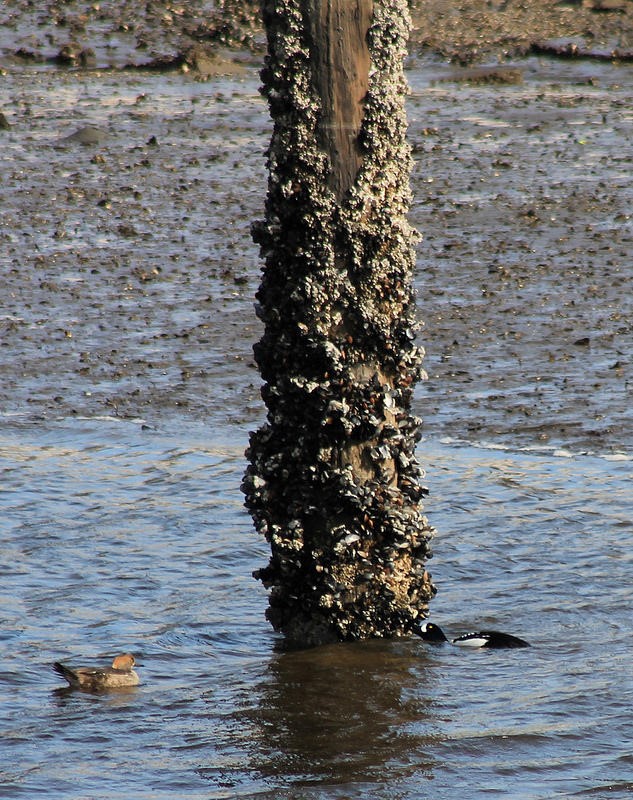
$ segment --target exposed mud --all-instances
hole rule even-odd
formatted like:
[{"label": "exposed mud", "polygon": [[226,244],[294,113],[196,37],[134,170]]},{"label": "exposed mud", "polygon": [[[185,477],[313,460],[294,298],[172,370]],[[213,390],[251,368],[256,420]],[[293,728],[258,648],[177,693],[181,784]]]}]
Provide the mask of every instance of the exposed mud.
[{"label": "exposed mud", "polygon": [[[179,3],[161,0],[145,3],[111,0],[89,4],[82,0],[46,0],[36,3],[25,0],[7,0],[0,11],[0,55],[6,63],[51,63],[63,66],[114,67],[155,64],[165,66],[196,61],[190,57],[193,48],[213,61],[221,57],[231,62],[237,57],[235,53],[217,51],[220,46],[237,46],[262,53],[265,40],[259,19],[259,0],[202,0]],[[524,56],[544,44],[565,45],[596,53],[633,52],[633,2],[628,0],[443,0],[410,0],[414,26],[410,46],[415,53],[430,52],[461,62]]]},{"label": "exposed mud", "polygon": [[430,431],[437,425],[437,414],[449,430],[463,429],[468,439],[547,444],[559,443],[590,449],[630,447],[633,428],[630,387],[633,334],[630,282],[633,235],[629,140],[633,133],[630,109],[633,75],[630,68],[616,68],[587,63],[580,67],[534,59],[522,64],[524,79],[521,85],[424,84],[430,73],[423,69],[409,73],[414,89],[410,110],[410,135],[419,160],[414,176],[413,222],[426,234],[418,257],[421,312],[426,322],[427,368],[432,379],[421,388]]},{"label": "exposed mud", "polygon": [[588,53],[605,54],[615,51],[629,52],[633,50],[633,3],[627,0],[508,0],[415,0],[412,5],[415,29],[412,39],[412,46],[415,52],[433,51],[458,62],[468,62],[494,58],[501,59],[523,57],[541,49],[545,45],[571,45],[575,47],[568,55],[580,50]]},{"label": "exposed mud", "polygon": [[[258,93],[258,32],[252,25],[251,50],[221,51],[208,39],[217,59],[183,60],[170,72],[102,68],[182,56],[197,39],[189,35],[205,9],[154,3],[152,15],[133,4],[100,4],[100,16],[83,3],[32,5],[22,2],[3,5],[0,141],[2,212],[0,219],[0,347],[0,413],[21,419],[106,413],[145,418],[151,425],[189,416],[255,426],[263,412],[251,349],[261,332],[251,306],[261,268],[249,225],[262,216],[266,178],[263,152],[271,135],[268,112]],[[633,236],[630,185],[633,82],[632,68],[591,61],[522,60],[498,67],[494,59],[523,50],[526,41],[582,36],[583,47],[630,47],[632,2],[608,11],[593,11],[589,4],[509,3],[419,3],[416,8],[417,31],[407,74],[413,90],[409,103],[410,137],[415,153],[413,222],[425,235],[419,247],[419,303],[430,380],[419,389],[416,409],[426,420],[426,434],[600,450],[633,448],[633,413],[630,402],[633,302],[629,290]],[[98,67],[44,68],[70,41],[81,51],[93,50]],[[444,63],[437,53],[469,61],[476,42],[489,65],[466,70]]]}]

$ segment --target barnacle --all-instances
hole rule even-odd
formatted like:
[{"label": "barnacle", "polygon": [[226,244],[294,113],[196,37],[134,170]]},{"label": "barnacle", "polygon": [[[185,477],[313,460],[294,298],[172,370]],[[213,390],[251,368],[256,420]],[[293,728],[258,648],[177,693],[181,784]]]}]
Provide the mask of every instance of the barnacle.
[{"label": "barnacle", "polygon": [[341,199],[327,183],[333,161],[318,134],[322,110],[312,70],[312,44],[305,25],[305,3],[300,0],[263,0],[269,51],[261,76],[274,122],[268,155],[269,181],[264,220],[252,226],[265,265],[257,299],[257,313],[264,325],[264,334],[253,350],[264,381],[262,395],[269,411],[267,422],[251,436],[243,488],[256,528],[271,544],[271,562],[256,574],[270,590],[269,618],[275,627],[302,643],[402,634],[416,617],[424,616],[434,588],[424,566],[433,530],[423,513],[421,472],[414,453],[421,422],[409,412],[413,386],[424,374],[421,368],[423,351],[415,342],[417,329],[412,282],[416,234],[408,223],[410,150],[406,141],[405,82],[402,65],[410,23],[406,0],[373,0],[373,17],[367,36],[371,67],[358,143],[363,157],[353,185]]}]

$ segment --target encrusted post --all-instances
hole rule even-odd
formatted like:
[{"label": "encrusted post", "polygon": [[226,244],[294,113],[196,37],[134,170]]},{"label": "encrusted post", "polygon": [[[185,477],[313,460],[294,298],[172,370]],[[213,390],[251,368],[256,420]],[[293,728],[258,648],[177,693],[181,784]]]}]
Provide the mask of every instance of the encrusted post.
[{"label": "encrusted post", "polygon": [[421,350],[414,344],[415,314],[412,280],[415,235],[408,222],[410,153],[406,140],[404,57],[410,22],[406,0],[262,0],[269,49],[261,80],[275,126],[268,154],[269,182],[265,220],[253,227],[265,265],[257,306],[265,331],[254,352],[264,383],[262,394],[268,410],[267,422],[251,438],[243,490],[257,529],[265,535],[271,547],[270,563],[255,574],[270,591],[268,618],[291,644],[312,645],[329,641],[391,636],[407,632],[415,618],[424,613],[435,590],[425,567],[432,530],[423,514],[421,476],[414,452],[421,422],[409,412],[414,383],[421,377]]}]

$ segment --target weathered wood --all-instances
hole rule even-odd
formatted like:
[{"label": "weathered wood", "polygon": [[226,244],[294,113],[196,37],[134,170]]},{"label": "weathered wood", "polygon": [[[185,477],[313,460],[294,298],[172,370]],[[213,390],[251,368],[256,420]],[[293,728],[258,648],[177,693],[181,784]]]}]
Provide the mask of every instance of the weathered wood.
[{"label": "weathered wood", "polygon": [[373,13],[373,0],[304,0],[304,11],[307,22],[313,65],[313,78],[317,94],[321,99],[321,117],[318,128],[319,141],[330,157],[331,167],[328,183],[339,200],[353,184],[362,163],[362,154],[358,145],[358,138],[364,114],[364,102],[369,82],[370,59],[367,36]]}]

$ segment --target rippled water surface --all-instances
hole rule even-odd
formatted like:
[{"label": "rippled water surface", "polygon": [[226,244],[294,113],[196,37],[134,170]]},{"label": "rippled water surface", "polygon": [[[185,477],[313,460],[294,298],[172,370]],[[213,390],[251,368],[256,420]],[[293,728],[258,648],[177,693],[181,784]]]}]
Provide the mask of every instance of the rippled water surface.
[{"label": "rippled water surface", "polygon": [[[513,631],[533,642],[530,650],[464,652],[455,648],[430,646],[417,639],[335,646],[295,653],[280,653],[264,616],[265,594],[250,572],[266,560],[266,545],[254,534],[239,491],[246,434],[192,426],[160,430],[108,419],[5,425],[0,436],[1,627],[3,666],[0,678],[0,796],[10,798],[230,798],[474,798],[492,796],[519,798],[625,798],[633,790],[631,639],[631,461],[578,454],[497,451],[453,442],[426,441],[420,449],[432,491],[428,510],[438,530],[433,572],[439,588],[432,616],[452,634],[480,625]],[[123,649],[137,653],[143,685],[128,692],[100,696],[65,692],[50,665],[53,660],[104,661]]]}]

